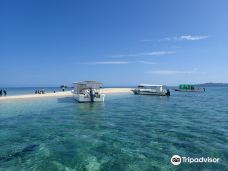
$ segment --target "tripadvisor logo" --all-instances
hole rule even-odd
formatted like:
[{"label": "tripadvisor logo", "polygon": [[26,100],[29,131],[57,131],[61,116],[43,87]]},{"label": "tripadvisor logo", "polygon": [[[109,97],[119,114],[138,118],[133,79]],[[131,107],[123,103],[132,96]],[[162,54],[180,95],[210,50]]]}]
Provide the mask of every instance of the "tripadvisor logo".
[{"label": "tripadvisor logo", "polygon": [[185,163],[190,163],[188,164],[197,163],[218,163],[220,159],[220,158],[204,157],[197,158],[185,157],[181,157],[178,155],[173,155],[171,158],[171,163],[174,165],[178,165],[182,163],[180,162]]},{"label": "tripadvisor logo", "polygon": [[181,157],[178,155],[174,155],[173,157],[172,155],[171,162],[173,165],[179,165],[181,162]]}]

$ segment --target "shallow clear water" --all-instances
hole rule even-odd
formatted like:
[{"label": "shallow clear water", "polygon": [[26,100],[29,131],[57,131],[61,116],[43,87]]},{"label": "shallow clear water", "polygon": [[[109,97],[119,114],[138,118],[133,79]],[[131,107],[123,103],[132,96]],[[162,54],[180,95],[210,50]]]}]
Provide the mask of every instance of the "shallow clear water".
[{"label": "shallow clear water", "polygon": [[[206,93],[189,93],[173,92],[171,97],[140,96],[129,94],[118,94],[108,95],[104,103],[83,104],[77,103],[70,97],[61,98],[57,99],[53,98],[28,100],[0,101],[0,170],[59,170],[96,171],[100,170],[105,171],[119,171],[182,170],[228,170],[228,88],[208,88]],[[183,163],[178,166],[173,166],[170,162],[170,157],[175,154],[188,157],[219,157],[221,161],[217,164],[202,163],[198,164],[191,164]]]}]

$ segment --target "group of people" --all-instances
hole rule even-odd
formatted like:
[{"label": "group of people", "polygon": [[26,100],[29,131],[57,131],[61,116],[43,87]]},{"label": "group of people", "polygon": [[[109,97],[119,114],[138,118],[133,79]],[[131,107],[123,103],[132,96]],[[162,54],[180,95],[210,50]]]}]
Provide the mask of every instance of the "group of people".
[{"label": "group of people", "polygon": [[45,93],[44,89],[40,90],[35,90],[35,94],[45,94]]},{"label": "group of people", "polygon": [[7,91],[6,90],[2,90],[1,88],[0,92],[0,96],[4,96],[2,95],[6,96],[7,95]]}]

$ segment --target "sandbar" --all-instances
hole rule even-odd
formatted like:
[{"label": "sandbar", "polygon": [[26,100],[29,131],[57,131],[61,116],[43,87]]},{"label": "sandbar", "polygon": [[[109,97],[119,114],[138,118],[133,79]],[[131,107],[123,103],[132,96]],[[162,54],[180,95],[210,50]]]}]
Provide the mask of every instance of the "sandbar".
[{"label": "sandbar", "polygon": [[[72,92],[70,91],[66,91],[64,92],[49,93],[41,94],[33,94],[19,95],[5,96],[1,96],[0,99],[1,100],[19,99],[23,99],[36,98],[53,97],[67,97],[72,96]],[[102,93],[106,94],[119,93],[129,93],[131,92],[131,88],[105,88],[101,89]]]}]

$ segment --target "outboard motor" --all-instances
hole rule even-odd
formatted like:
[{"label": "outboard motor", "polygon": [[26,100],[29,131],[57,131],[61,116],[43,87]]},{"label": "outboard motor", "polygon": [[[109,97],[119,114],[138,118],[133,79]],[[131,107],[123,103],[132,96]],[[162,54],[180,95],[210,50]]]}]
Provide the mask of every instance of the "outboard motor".
[{"label": "outboard motor", "polygon": [[90,101],[93,102],[94,102],[94,99],[95,97],[93,93],[92,88],[88,89],[90,90]]},{"label": "outboard motor", "polygon": [[170,96],[170,92],[168,88],[167,91],[166,95],[169,96]]}]

